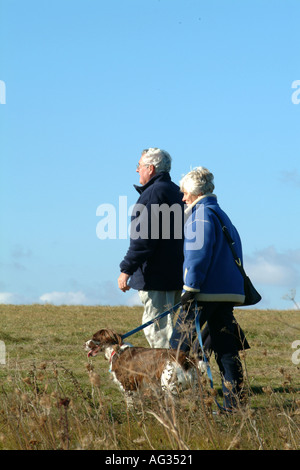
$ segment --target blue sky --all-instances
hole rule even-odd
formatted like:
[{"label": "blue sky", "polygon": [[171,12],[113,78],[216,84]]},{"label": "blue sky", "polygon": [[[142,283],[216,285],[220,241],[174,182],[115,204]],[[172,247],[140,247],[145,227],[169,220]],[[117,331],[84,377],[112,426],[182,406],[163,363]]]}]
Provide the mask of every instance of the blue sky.
[{"label": "blue sky", "polygon": [[121,293],[117,287],[119,265],[128,247],[129,239],[100,240],[95,233],[99,218],[95,213],[101,204],[113,204],[118,212],[119,196],[127,196],[128,207],[138,199],[133,185],[139,182],[135,170],[141,151],[149,146],[167,149],[173,158],[171,176],[175,183],[193,167],[202,165],[214,172],[217,198],[238,229],[242,238],[246,270],[263,296],[260,308],[292,309],[293,303],[281,297],[296,288],[296,300],[300,300],[300,154],[299,150],[300,94],[299,26],[300,4],[298,0],[242,0],[108,0],[0,0],[0,98],[0,197],[1,204],[0,303],[109,304],[134,305],[137,301],[136,292]]}]

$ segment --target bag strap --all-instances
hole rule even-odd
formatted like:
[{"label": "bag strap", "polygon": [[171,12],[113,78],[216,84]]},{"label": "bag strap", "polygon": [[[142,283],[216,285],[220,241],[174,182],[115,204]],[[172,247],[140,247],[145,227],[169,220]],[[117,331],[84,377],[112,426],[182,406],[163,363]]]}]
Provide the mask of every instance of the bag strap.
[{"label": "bag strap", "polygon": [[210,207],[206,207],[213,212],[216,216],[220,222],[222,227],[222,230],[225,236],[230,248],[233,255],[235,261],[241,273],[244,278],[247,277],[247,276],[242,265],[241,259],[238,257],[236,252],[234,246],[235,243],[230,234],[225,224],[224,224],[222,219],[216,211]]}]

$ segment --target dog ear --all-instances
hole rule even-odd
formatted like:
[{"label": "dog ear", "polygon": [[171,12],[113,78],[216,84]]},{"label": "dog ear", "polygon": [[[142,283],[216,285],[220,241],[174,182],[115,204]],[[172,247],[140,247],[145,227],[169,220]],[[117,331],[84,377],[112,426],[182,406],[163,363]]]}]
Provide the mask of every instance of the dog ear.
[{"label": "dog ear", "polygon": [[123,344],[122,340],[121,335],[110,329],[106,328],[100,330],[93,335],[92,340],[98,341],[103,344],[111,343],[115,343],[121,346]]},{"label": "dog ear", "polygon": [[120,334],[115,332],[116,331],[110,330],[112,338],[113,338],[114,343],[117,343],[120,347],[123,343],[122,338]]},{"label": "dog ear", "polygon": [[116,338],[117,336],[119,346],[120,346],[124,343],[123,342],[121,334],[117,333],[116,334]]},{"label": "dog ear", "polygon": [[104,343],[110,343],[114,342],[113,333],[110,329],[103,329],[102,331],[101,329],[102,335],[101,341]]},{"label": "dog ear", "polygon": [[113,330],[109,329],[106,329],[102,331],[105,332],[104,335],[103,341],[104,341],[107,343],[112,343],[120,345],[122,345],[122,340],[120,335]]},{"label": "dog ear", "polygon": [[103,331],[105,330],[100,329],[102,330],[99,330],[95,333],[94,333],[92,337],[92,341],[102,342],[103,336]]}]

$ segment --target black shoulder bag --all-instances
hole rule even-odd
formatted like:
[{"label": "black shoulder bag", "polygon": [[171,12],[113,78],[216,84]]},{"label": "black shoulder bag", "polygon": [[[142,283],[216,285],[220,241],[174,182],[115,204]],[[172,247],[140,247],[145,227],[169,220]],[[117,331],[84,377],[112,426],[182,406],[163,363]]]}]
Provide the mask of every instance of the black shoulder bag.
[{"label": "black shoulder bag", "polygon": [[227,228],[220,217],[214,209],[208,207],[217,217],[221,224],[223,232],[229,245],[238,268],[240,271],[244,279],[244,284],[245,300],[243,304],[245,306],[254,305],[258,303],[262,298],[253,285],[250,279],[245,272],[240,259],[237,255],[233,245],[235,243],[231,237]]}]

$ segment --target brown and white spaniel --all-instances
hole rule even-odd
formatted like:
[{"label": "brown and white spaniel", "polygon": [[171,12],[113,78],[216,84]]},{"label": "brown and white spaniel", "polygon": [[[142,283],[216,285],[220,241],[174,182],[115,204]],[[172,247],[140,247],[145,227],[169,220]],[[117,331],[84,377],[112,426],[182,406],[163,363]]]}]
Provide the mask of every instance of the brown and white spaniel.
[{"label": "brown and white spaniel", "polygon": [[150,348],[136,347],[123,343],[121,335],[110,329],[101,329],[94,334],[92,338],[85,343],[85,348],[88,353],[88,357],[94,357],[100,352],[104,352],[105,357],[110,363],[110,370],[114,381],[120,388],[124,392],[127,405],[132,407],[134,394],[139,390],[150,386],[161,387],[164,392],[175,396],[179,391],[190,387],[197,382],[197,371],[200,365],[184,353],[180,351],[158,348]]}]

